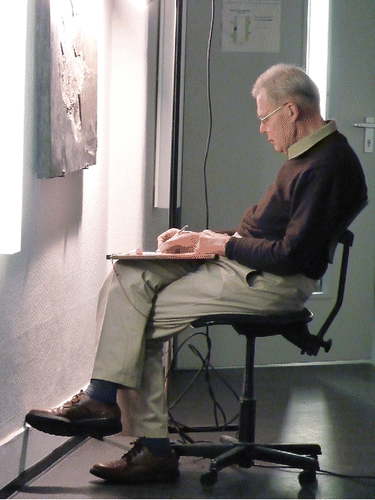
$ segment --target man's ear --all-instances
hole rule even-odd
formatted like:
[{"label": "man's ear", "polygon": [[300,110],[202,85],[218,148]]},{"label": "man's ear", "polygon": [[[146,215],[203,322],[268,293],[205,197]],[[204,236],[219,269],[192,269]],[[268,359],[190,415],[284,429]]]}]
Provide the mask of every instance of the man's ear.
[{"label": "man's ear", "polygon": [[300,114],[300,111],[298,106],[296,103],[290,102],[291,103],[287,103],[287,106],[290,117],[292,122],[295,123],[297,120]]}]

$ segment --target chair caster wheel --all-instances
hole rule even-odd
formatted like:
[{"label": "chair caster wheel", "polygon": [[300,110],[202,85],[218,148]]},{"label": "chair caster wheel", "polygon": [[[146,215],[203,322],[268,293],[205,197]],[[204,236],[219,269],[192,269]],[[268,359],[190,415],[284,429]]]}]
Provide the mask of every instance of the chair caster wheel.
[{"label": "chair caster wheel", "polygon": [[216,471],[209,471],[201,476],[200,480],[201,484],[203,487],[208,489],[213,487],[217,481],[218,477],[218,472]]},{"label": "chair caster wheel", "polygon": [[311,486],[316,480],[316,471],[314,470],[304,470],[298,475],[298,479],[300,484],[302,487]]}]

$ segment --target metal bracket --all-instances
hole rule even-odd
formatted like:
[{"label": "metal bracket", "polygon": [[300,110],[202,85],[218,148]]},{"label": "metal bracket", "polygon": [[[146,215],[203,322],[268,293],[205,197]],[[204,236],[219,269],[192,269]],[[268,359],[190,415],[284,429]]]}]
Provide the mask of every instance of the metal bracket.
[{"label": "metal bracket", "polygon": [[366,117],[364,123],[353,123],[352,125],[355,127],[360,127],[365,129],[364,150],[365,153],[371,153],[373,152],[374,142],[374,130],[375,128],[374,117]]}]

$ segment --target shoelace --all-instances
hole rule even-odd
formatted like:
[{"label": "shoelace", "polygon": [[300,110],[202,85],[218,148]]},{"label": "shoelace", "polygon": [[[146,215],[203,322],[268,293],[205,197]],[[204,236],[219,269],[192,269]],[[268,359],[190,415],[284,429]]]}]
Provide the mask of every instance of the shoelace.
[{"label": "shoelace", "polygon": [[82,389],[78,394],[74,395],[72,399],[68,401],[63,404],[63,408],[67,408],[72,406],[75,404],[79,403],[85,393]]},{"label": "shoelace", "polygon": [[134,446],[126,453],[122,456],[122,459],[125,458],[130,461],[140,453],[144,447],[144,443],[142,442],[142,438],[139,438],[134,442],[129,443]]}]

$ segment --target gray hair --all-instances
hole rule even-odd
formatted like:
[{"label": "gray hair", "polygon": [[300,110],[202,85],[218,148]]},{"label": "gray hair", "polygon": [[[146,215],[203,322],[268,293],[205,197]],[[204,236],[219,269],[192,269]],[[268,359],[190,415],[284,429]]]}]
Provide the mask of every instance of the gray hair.
[{"label": "gray hair", "polygon": [[271,67],[259,76],[254,85],[252,91],[253,97],[257,98],[262,91],[265,91],[269,99],[273,101],[275,105],[284,104],[288,99],[299,105],[303,110],[310,111],[319,111],[320,101],[319,91],[316,85],[308,75],[302,69],[292,65],[282,64],[278,64]]}]

